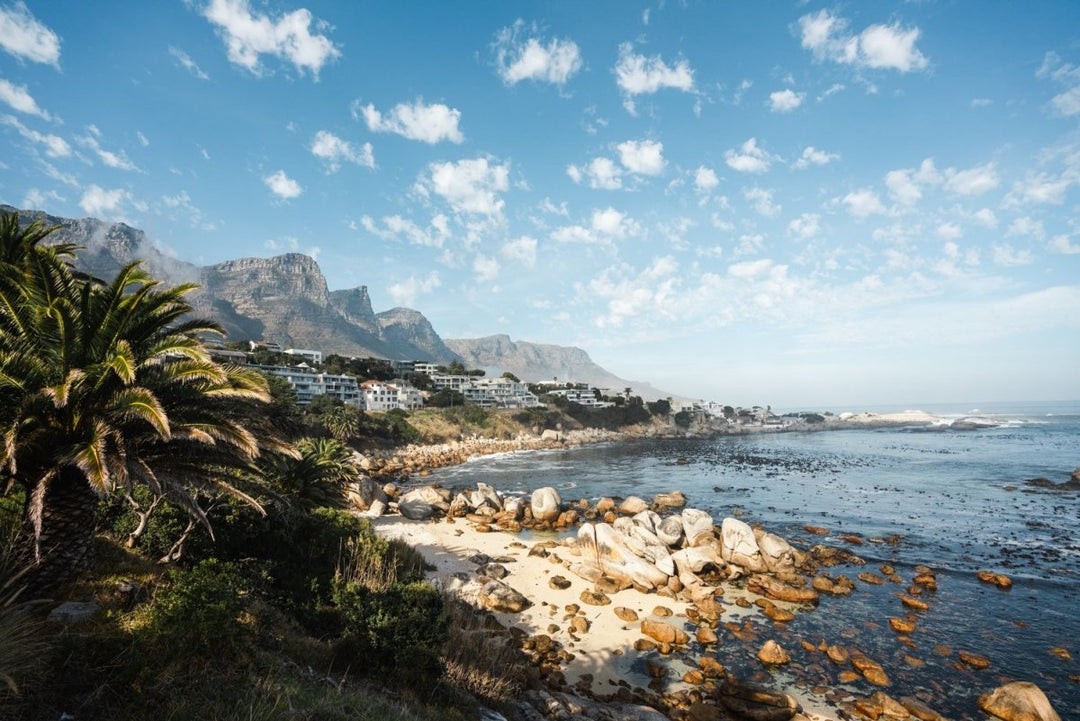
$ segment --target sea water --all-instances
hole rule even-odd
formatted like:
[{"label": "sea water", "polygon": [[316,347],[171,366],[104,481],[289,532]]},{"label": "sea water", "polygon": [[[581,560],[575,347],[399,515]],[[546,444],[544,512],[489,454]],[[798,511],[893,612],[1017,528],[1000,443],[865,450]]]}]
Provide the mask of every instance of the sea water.
[{"label": "sea water", "polygon": [[[691,506],[709,511],[717,521],[732,514],[784,537],[803,549],[817,543],[844,546],[866,561],[866,567],[848,566],[825,570],[850,576],[891,564],[906,583],[876,586],[859,581],[851,597],[823,597],[817,609],[801,611],[783,628],[763,619],[752,642],[740,642],[721,628],[718,659],[735,673],[774,684],[835,685],[836,668],[823,654],[804,651],[799,640],[833,643],[860,650],[883,665],[891,679],[890,696],[920,696],[939,712],[953,719],[982,719],[975,698],[1008,680],[1031,680],[1043,689],[1062,718],[1080,718],[1080,493],[1046,490],[1024,483],[1037,477],[1063,483],[1080,464],[1080,402],[1026,404],[975,404],[949,408],[920,408],[949,420],[964,416],[989,425],[971,430],[952,430],[945,426],[753,434],[702,439],[644,441],[484,458],[437,472],[433,479],[453,487],[485,482],[506,493],[526,493],[545,484],[557,487],[565,500],[684,491]],[[936,570],[939,590],[922,596],[931,607],[917,615],[917,628],[906,645],[888,626],[888,618],[909,615],[898,598],[920,563]],[[766,638],[776,638],[794,658],[790,669],[766,679],[754,655]],[[1015,584],[1007,592],[975,578],[980,568],[1008,575]],[[990,668],[976,671],[958,660],[960,650],[989,658]],[[862,696],[876,689],[861,681],[849,687]],[[866,543],[852,546],[838,538],[856,534]],[[811,534],[804,526],[827,528],[830,535]],[[1066,648],[1072,660],[1051,653],[1052,648]]]}]

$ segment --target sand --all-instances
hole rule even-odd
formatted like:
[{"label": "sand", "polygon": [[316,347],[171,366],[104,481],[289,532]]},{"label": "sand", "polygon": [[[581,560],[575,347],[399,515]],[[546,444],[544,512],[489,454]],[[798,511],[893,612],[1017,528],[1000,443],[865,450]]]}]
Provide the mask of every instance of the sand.
[{"label": "sand", "polygon": [[[465,520],[410,521],[399,516],[385,516],[371,519],[376,532],[387,538],[402,538],[418,550],[435,569],[428,575],[430,581],[474,602],[481,587],[475,572],[478,565],[468,559],[479,552],[495,559],[502,558],[509,575],[502,580],[530,600],[533,606],[520,613],[495,613],[502,624],[522,629],[530,635],[548,634],[575,657],[563,669],[568,684],[574,686],[587,674],[592,675],[592,690],[598,694],[611,694],[620,680],[645,688],[649,681],[644,660],[657,656],[634,651],[634,642],[641,637],[640,622],[623,622],[613,610],[620,606],[634,610],[640,619],[649,618],[669,622],[681,629],[686,621],[687,603],[660,595],[641,593],[631,588],[610,595],[612,605],[592,606],[581,602],[581,591],[593,591],[593,584],[573,574],[565,565],[575,560],[572,546],[562,545],[550,549],[546,558],[528,552],[538,542],[566,538],[552,534],[513,534],[497,531],[479,532]],[[814,721],[837,719],[836,711],[819,699],[790,691],[803,705],[805,717]],[[747,593],[733,587],[724,587],[724,622],[758,612],[733,605],[736,598]],[[590,624],[589,631],[572,638],[565,608],[573,603],[579,606]],[[662,661],[669,667],[669,691],[682,687],[680,680],[687,667],[673,656]],[[554,575],[570,580],[570,586],[562,591],[548,584]],[[672,611],[670,618],[653,615],[658,605]]]}]

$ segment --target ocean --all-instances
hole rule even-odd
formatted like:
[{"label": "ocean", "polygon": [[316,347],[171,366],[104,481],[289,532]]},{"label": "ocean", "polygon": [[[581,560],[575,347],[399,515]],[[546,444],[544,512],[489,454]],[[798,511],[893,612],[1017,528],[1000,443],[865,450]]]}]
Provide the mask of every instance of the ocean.
[{"label": "ocean", "polygon": [[[1062,718],[1080,718],[1080,492],[1039,488],[1025,482],[1036,477],[1064,483],[1080,464],[1080,401],[1055,403],[993,404],[918,408],[944,418],[974,417],[994,425],[970,430],[923,427],[748,434],[710,439],[654,440],[485,457],[435,472],[431,478],[449,486],[472,486],[481,481],[507,493],[526,493],[545,484],[558,488],[564,501],[684,491],[691,506],[711,512],[717,522],[731,514],[778,534],[804,549],[820,542],[847,548],[866,561],[865,567],[850,565],[825,570],[850,577],[891,564],[906,583],[874,585],[859,581],[850,597],[822,597],[820,604],[781,627],[761,617],[746,642],[721,628],[718,660],[739,676],[815,694],[840,687],[836,667],[823,654],[802,649],[800,640],[857,648],[881,664],[891,679],[890,696],[916,696],[950,719],[984,719],[975,699],[1008,680],[1030,680],[1043,689]],[[939,588],[923,596],[931,608],[915,613],[917,627],[907,644],[889,628],[888,618],[908,616],[898,597],[911,580],[918,564],[935,570]],[[754,655],[766,638],[776,638],[794,661],[780,672],[765,673]],[[1009,591],[977,579],[977,570],[1006,574],[1014,583]],[[958,659],[960,650],[987,658],[990,667],[978,671]],[[862,696],[878,690],[861,681],[842,687]],[[839,539],[854,534],[865,541],[858,546]],[[829,536],[807,532],[807,525],[828,529]]]}]

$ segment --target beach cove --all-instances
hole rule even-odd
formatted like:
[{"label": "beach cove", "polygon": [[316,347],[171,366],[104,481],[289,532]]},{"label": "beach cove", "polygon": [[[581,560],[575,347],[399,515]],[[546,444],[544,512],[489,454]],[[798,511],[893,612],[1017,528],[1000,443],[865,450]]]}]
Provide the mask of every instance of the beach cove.
[{"label": "beach cove", "polygon": [[[827,573],[852,580],[854,588],[846,597],[823,593],[821,603],[779,610],[795,613],[792,621],[771,621],[757,603],[763,596],[738,586],[722,588],[717,648],[690,641],[687,653],[675,655],[658,683],[649,674],[653,651],[635,652],[634,642],[642,636],[639,622],[661,606],[695,635],[695,626],[677,600],[626,589],[611,596],[612,606],[591,609],[579,596],[591,584],[564,568],[576,559],[566,540],[574,535],[482,533],[465,520],[398,527],[393,517],[378,521],[380,528],[437,550],[441,582],[462,584],[476,569],[469,556],[511,557],[507,582],[526,597],[542,592],[555,595],[537,600],[512,623],[542,635],[552,625],[564,634],[570,605],[590,623],[566,651],[585,664],[580,672],[567,663],[566,680],[571,687],[592,672],[592,692],[604,697],[619,680],[643,688],[678,689],[708,651],[740,678],[794,694],[806,713],[829,719],[853,711],[856,699],[873,697],[875,687],[839,675],[859,672],[849,662],[838,664],[828,655],[829,646],[863,648],[893,676],[883,691],[898,698],[921,693],[928,706],[950,718],[984,718],[974,701],[1004,681],[1022,679],[1012,668],[1030,668],[1065,719],[1074,706],[1074,662],[1051,653],[1069,654],[1067,634],[1044,646],[1044,621],[1030,619],[1043,602],[1075,598],[1073,568],[1054,556],[1070,550],[1033,547],[1024,551],[1003,545],[997,565],[981,547],[981,532],[956,541],[976,547],[944,555],[901,524],[886,522],[893,504],[923,513],[920,522],[932,533],[942,521],[929,518],[923,501],[911,505],[927,489],[877,490],[840,486],[851,476],[896,480],[897,469],[876,453],[844,453],[844,446],[864,447],[868,439],[883,448],[904,446],[903,470],[911,466],[912,445],[933,444],[915,455],[952,461],[965,450],[956,445],[987,442],[997,446],[1034,428],[1007,425],[966,434],[929,432],[931,424],[894,426],[887,430],[854,429],[854,434],[763,434],[718,439],[654,439],[524,454],[495,455],[435,471],[427,478],[448,487],[476,489],[478,479],[520,499],[549,480],[571,504],[580,498],[619,497],[680,488],[692,476],[706,474],[687,485],[690,506],[706,505],[720,527],[723,517],[740,517],[788,539],[801,551],[820,545],[844,549],[866,563],[861,566],[849,564]],[[993,489],[1018,499],[1020,527],[1053,499],[1033,487],[1009,490],[1006,482]],[[897,593],[910,597],[918,565],[933,572],[940,589],[926,592],[927,610],[905,606]],[[823,513],[825,507],[853,503],[866,492],[882,496],[870,506],[881,508],[853,526],[857,513]],[[955,616],[986,615],[987,634],[954,637]],[[792,658],[792,663],[766,666],[755,655],[771,636]],[[978,570],[993,570],[1017,583],[1010,592],[975,578]],[[542,542],[560,544],[549,552],[559,563],[527,556],[533,544]],[[890,617],[903,621],[914,614],[917,629],[903,634],[890,625]],[[545,585],[555,574],[570,581],[571,588],[557,592]],[[639,617],[638,623],[622,621],[611,609],[625,606]],[[813,494],[792,489],[792,481],[810,483]],[[775,502],[802,495],[796,507],[785,508]],[[788,447],[781,453],[766,452],[779,438]],[[1006,537],[1013,519],[1003,516],[998,524]],[[766,507],[752,503],[767,485]],[[1045,554],[1045,558],[1019,562],[1028,553]],[[1062,439],[1055,435],[1047,442],[1060,449]],[[1006,636],[999,630],[1005,623],[1015,629]],[[813,454],[797,449],[811,443]],[[1010,566],[1007,551],[1018,557]]]}]

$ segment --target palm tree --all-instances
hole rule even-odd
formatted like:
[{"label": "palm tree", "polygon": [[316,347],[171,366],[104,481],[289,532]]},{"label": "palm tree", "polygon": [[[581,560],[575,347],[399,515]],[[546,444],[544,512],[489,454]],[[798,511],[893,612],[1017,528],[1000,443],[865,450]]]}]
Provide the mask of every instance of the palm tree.
[{"label": "palm tree", "polygon": [[254,464],[255,473],[286,503],[307,509],[322,507],[342,507],[345,500],[345,483],[360,478],[360,469],[353,460],[352,451],[341,441],[328,438],[303,438],[294,445],[299,457],[276,453],[264,453]]},{"label": "palm tree", "polygon": [[215,323],[189,317],[193,307],[183,298],[195,285],[164,287],[134,263],[123,268],[110,284],[80,276],[68,265],[76,248],[70,245],[47,246],[42,242],[49,233],[36,222],[21,230],[16,215],[0,219],[0,463],[3,473],[27,494],[18,551],[28,592],[40,594],[70,582],[89,565],[97,497],[115,487],[143,483],[156,493],[166,493],[205,524],[206,520],[192,492],[208,488],[232,493],[259,505],[230,481],[230,469],[242,468],[266,446],[289,452],[259,420],[254,407],[269,400],[265,379],[251,370],[214,363],[201,343],[200,334],[222,332]]}]

